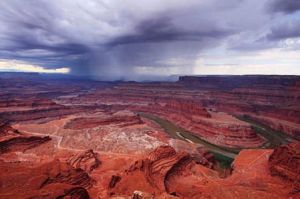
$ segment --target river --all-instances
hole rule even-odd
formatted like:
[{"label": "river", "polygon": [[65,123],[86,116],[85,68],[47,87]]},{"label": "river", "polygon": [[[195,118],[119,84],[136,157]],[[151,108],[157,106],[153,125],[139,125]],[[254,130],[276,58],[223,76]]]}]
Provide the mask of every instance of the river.
[{"label": "river", "polygon": [[159,117],[153,114],[141,112],[137,112],[140,116],[150,120],[160,125],[164,130],[167,133],[173,138],[182,140],[193,143],[197,143],[202,145],[209,151],[215,155],[215,159],[219,162],[225,167],[231,166],[230,165],[234,159],[234,158],[240,150],[241,149],[233,149],[216,145],[212,144],[196,135],[180,127],[165,119]]}]

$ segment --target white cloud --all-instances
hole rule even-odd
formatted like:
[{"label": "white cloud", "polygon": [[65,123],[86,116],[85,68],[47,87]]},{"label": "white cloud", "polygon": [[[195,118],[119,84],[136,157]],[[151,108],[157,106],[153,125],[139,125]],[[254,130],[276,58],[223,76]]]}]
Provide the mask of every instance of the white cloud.
[{"label": "white cloud", "polygon": [[204,55],[197,59],[197,61],[195,62],[193,74],[202,75],[229,75],[258,74],[267,74],[290,75],[300,75],[300,64],[299,66],[300,51],[291,51],[276,49],[271,50],[266,50],[259,53],[251,53],[242,55],[238,53],[234,54],[223,54],[216,56],[215,54],[211,55]]},{"label": "white cloud", "polygon": [[44,68],[41,66],[35,65],[22,61],[14,60],[0,59],[0,72],[29,72],[48,73],[60,73],[65,74],[70,72],[70,69],[66,67],[58,68],[54,69],[50,69]]}]

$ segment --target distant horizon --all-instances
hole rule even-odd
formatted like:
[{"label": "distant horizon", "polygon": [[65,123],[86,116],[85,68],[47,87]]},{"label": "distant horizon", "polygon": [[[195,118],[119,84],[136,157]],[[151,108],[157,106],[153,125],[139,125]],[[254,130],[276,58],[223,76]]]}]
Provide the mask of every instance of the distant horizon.
[{"label": "distant horizon", "polygon": [[192,75],[182,74],[178,75],[160,76],[156,76],[144,77],[141,79],[129,79],[125,78],[115,79],[106,79],[106,77],[100,78],[102,77],[98,77],[94,78],[90,76],[83,76],[71,74],[49,73],[30,72],[8,71],[0,71],[0,79],[4,77],[3,76],[7,75],[6,77],[16,76],[29,75],[39,77],[47,77],[56,79],[57,78],[61,79],[82,80],[92,81],[115,82],[148,82],[175,82],[179,81],[180,77],[225,77],[223,78],[229,77],[233,77],[231,78],[238,77],[293,77],[300,78],[300,75],[282,75],[274,74],[276,75],[268,74],[256,74],[234,75]]}]

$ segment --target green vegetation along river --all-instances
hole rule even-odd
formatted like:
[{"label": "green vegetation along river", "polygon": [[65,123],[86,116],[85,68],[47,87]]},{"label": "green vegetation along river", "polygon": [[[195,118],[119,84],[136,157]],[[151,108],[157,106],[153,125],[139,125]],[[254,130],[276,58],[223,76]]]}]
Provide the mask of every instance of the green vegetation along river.
[{"label": "green vegetation along river", "polygon": [[167,133],[173,138],[183,140],[189,142],[198,143],[204,145],[210,152],[214,154],[216,160],[224,167],[229,167],[232,162],[237,154],[240,150],[238,149],[233,149],[212,144],[205,140],[182,128],[175,125],[169,121],[161,118],[155,115],[149,113],[139,112],[137,113],[142,117],[149,119],[160,125],[165,131]]},{"label": "green vegetation along river", "polygon": [[[224,167],[229,167],[235,157],[242,148],[230,148],[222,146],[219,146],[209,142],[202,138],[180,127],[165,119],[160,118],[160,117],[150,113],[138,112],[140,116],[151,120],[160,125],[165,131],[167,133],[173,138],[182,140],[193,143],[198,143],[204,145],[210,152],[214,154],[216,160]],[[257,134],[259,134],[264,137],[268,141],[260,148],[274,148],[283,144],[289,143],[293,139],[284,133],[273,129],[255,120],[248,116],[244,115],[245,116],[234,116],[238,119],[246,122],[250,124]]]},{"label": "green vegetation along river", "polygon": [[274,148],[284,144],[287,144],[294,140],[294,139],[283,132],[276,130],[273,129],[266,125],[265,125],[258,121],[247,115],[242,115],[244,116],[236,116],[237,119],[244,121],[250,124],[256,133],[259,134],[264,137],[267,141],[267,144],[262,148]]}]

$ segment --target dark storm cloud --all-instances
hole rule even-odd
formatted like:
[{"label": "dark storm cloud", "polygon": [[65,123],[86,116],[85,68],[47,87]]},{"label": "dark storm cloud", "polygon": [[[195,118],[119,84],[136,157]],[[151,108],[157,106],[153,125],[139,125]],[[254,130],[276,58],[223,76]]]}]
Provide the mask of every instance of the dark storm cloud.
[{"label": "dark storm cloud", "polygon": [[[80,66],[84,69],[79,72],[86,71],[83,73],[88,75],[89,71],[88,67],[84,68],[88,61],[91,51],[91,43],[83,42],[80,38],[72,38],[77,32],[70,33],[67,29],[59,27],[61,22],[68,19],[59,16],[60,12],[55,6],[55,3],[51,3],[44,1],[37,1],[39,2],[29,1],[25,2],[11,0],[13,1],[4,1],[0,2],[2,10],[0,13],[0,37],[1,41],[0,48],[1,51],[0,58],[13,59],[19,59],[31,62],[35,64],[39,64],[47,68],[52,68],[61,67],[65,65],[69,65],[75,68]],[[76,15],[76,10],[72,10],[71,14]],[[91,36],[89,35],[82,35],[82,38],[86,36]],[[75,27],[76,32],[80,30]],[[63,6],[63,4],[56,4],[56,5]],[[64,22],[69,23],[69,21]]]},{"label": "dark storm cloud", "polygon": [[282,12],[287,14],[296,12],[300,10],[300,1],[298,0],[272,0],[269,5],[269,10],[273,12]]},{"label": "dark storm cloud", "polygon": [[279,23],[275,25],[271,28],[271,32],[267,35],[267,38],[270,40],[280,40],[290,38],[295,38],[300,37],[300,18],[298,19],[290,19],[289,21],[285,21],[281,23]]},{"label": "dark storm cloud", "polygon": [[118,0],[105,1],[97,0],[84,1],[78,0],[42,0],[38,1],[30,0],[2,0],[0,4],[1,9],[0,16],[0,59],[17,59],[40,65],[46,68],[58,68],[64,66],[68,66],[74,74],[98,76],[112,78],[129,77],[140,75],[137,71],[142,72],[148,68],[154,69],[175,67],[174,71],[169,73],[191,73],[195,62],[199,57],[199,53],[204,53],[215,48],[222,47],[229,50],[234,49],[238,51],[251,51],[277,47],[276,40],[299,37],[299,21],[288,24],[277,23],[278,18],[270,17],[269,9],[273,12],[295,13],[299,8],[299,1],[259,0],[229,0],[225,1],[213,0],[163,0],[144,1],[138,0],[129,0],[125,2]]},{"label": "dark storm cloud", "polygon": [[226,30],[221,28],[213,30],[206,30],[205,28],[198,30],[188,31],[175,26],[172,22],[170,18],[157,18],[143,21],[136,26],[134,34],[125,35],[115,39],[110,44],[114,45],[125,44],[155,42],[183,41],[202,41],[208,38],[216,38],[216,39],[227,36],[231,34],[231,30]]}]

